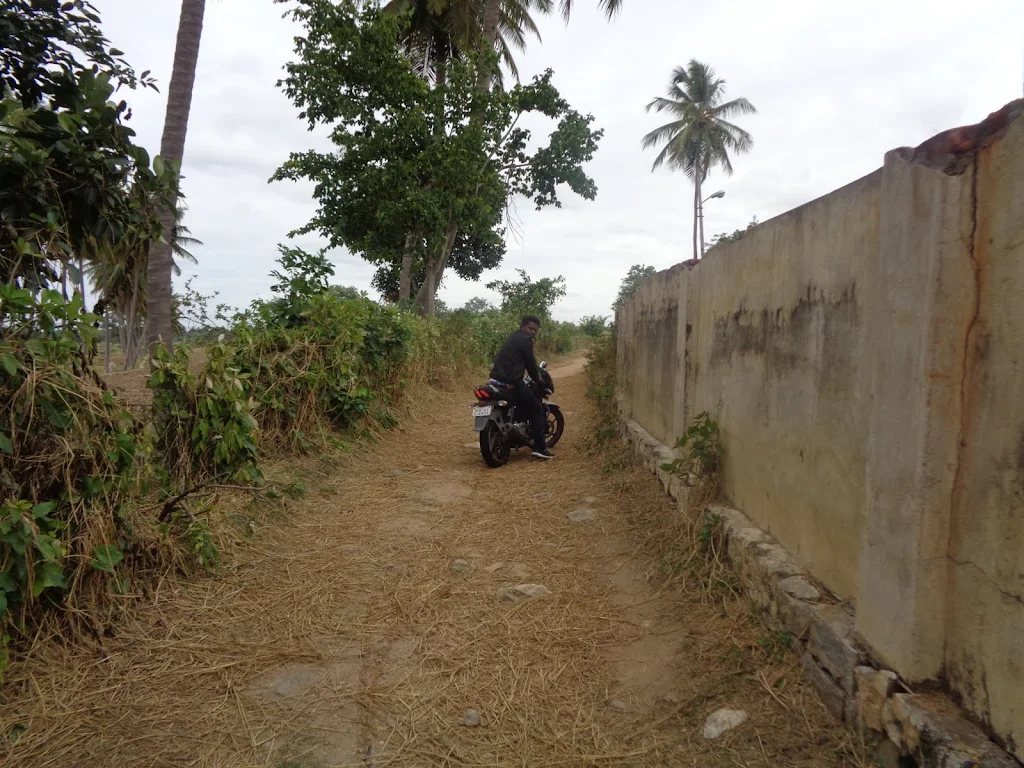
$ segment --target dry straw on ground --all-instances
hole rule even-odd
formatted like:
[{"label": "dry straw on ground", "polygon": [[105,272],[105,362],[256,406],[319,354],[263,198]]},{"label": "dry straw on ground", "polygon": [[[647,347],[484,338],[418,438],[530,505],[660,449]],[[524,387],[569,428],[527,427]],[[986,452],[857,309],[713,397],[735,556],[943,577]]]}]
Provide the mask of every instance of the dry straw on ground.
[{"label": "dry straw on ground", "polygon": [[[465,392],[417,391],[399,429],[383,435],[373,449],[336,460],[277,466],[274,474],[299,471],[306,495],[273,503],[222,498],[222,511],[254,520],[255,537],[240,527],[218,578],[165,580],[110,636],[72,646],[40,642],[6,687],[0,731],[25,726],[17,743],[8,741],[5,766],[389,766],[860,766],[852,740],[832,724],[799,674],[799,660],[759,625],[743,598],[716,584],[717,572],[686,558],[696,532],[662,496],[654,478],[633,468],[611,480],[582,448],[586,417],[581,378],[561,378],[558,391],[569,425],[554,466],[518,458],[504,471],[486,471],[472,443]],[[748,710],[749,722],[712,742],[699,735],[706,715],[722,705]],[[512,603],[498,596],[503,586],[542,583],[551,595]],[[594,520],[574,525],[565,515],[582,505],[594,509]],[[476,727],[461,723],[469,708],[481,715]]]}]

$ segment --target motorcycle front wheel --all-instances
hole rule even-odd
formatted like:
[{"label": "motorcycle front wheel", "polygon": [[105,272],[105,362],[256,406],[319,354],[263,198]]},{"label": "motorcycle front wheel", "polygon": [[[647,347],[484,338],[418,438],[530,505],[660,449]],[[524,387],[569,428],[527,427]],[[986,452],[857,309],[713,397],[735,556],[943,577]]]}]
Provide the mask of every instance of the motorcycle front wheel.
[{"label": "motorcycle front wheel", "polygon": [[563,433],[565,425],[564,417],[560,409],[554,408],[546,407],[546,446],[550,448],[557,444]]},{"label": "motorcycle front wheel", "polygon": [[508,441],[501,431],[496,422],[490,420],[480,433],[480,448],[482,457],[488,466],[492,468],[498,468],[507,464],[509,460],[511,451]]}]

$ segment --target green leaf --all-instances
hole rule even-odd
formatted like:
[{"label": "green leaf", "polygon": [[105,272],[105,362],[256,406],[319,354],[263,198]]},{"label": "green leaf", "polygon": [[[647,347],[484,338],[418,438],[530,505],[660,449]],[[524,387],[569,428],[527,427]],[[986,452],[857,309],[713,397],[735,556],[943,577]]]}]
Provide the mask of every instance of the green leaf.
[{"label": "green leaf", "polygon": [[58,123],[65,132],[69,134],[78,134],[78,127],[72,116],[68,113],[59,113],[57,116]]},{"label": "green leaf", "polygon": [[62,588],[66,587],[66,583],[64,574],[60,564],[52,561],[45,561],[37,565],[33,587],[33,597],[39,597],[44,590],[48,588]]},{"label": "green leaf", "polygon": [[19,366],[15,357],[11,354],[5,352],[0,358],[6,371],[11,378],[16,378]]},{"label": "green leaf", "polygon": [[113,574],[116,566],[123,560],[124,556],[123,552],[115,545],[101,545],[94,548],[93,554],[93,558],[90,562],[91,567]]},{"label": "green leaf", "polygon": [[13,454],[14,450],[12,442],[9,438],[4,432],[0,431],[0,451],[9,454]]},{"label": "green leaf", "polygon": [[46,516],[52,513],[58,503],[54,501],[48,501],[35,505],[32,509],[32,516],[36,519]]},{"label": "green leaf", "polygon": [[0,590],[0,618],[2,618],[6,612],[8,603],[6,592]]},{"label": "green leaf", "polygon": [[59,546],[56,541],[46,536],[38,536],[35,540],[34,544],[36,549],[43,557],[47,561],[57,561],[59,558]]},{"label": "green leaf", "polygon": [[12,575],[8,571],[0,572],[0,591],[5,592],[14,592],[18,591],[18,584]]}]

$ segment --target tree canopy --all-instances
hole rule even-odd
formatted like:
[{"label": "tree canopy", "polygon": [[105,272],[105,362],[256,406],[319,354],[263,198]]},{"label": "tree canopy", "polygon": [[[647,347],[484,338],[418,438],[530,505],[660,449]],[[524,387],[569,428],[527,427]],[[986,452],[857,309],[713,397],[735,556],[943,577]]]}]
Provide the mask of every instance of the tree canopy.
[{"label": "tree canopy", "polygon": [[535,281],[531,279],[525,270],[517,269],[520,279],[516,281],[494,281],[487,284],[487,288],[497,291],[502,297],[501,310],[517,317],[528,315],[536,315],[543,319],[548,319],[554,304],[566,294],[565,279],[561,276],[553,278],[542,278]]},{"label": "tree canopy", "polygon": [[131,114],[125,101],[113,101],[118,88],[154,87],[148,72],[138,76],[102,35],[94,8],[83,0],[67,3],[14,0],[0,8],[0,214],[5,225],[0,231],[0,280],[38,288],[49,285],[74,261],[106,259],[112,250],[134,251],[159,234],[156,205],[173,203],[176,187],[173,170],[150,158],[146,151],[133,143],[135,133],[125,124]]},{"label": "tree canopy", "polygon": [[621,282],[617,298],[613,304],[613,308],[618,309],[632,297],[644,281],[655,274],[657,270],[653,266],[645,265],[633,265]]},{"label": "tree canopy", "polygon": [[[594,199],[597,187],[582,167],[592,158],[603,132],[592,128],[593,117],[575,112],[554,88],[550,71],[508,91],[478,89],[472,62],[449,61],[443,79],[432,84],[419,75],[401,47],[411,17],[370,6],[360,8],[351,0],[297,0],[289,13],[305,27],[296,41],[296,56],[279,84],[311,126],[327,126],[336,151],[294,153],[271,180],[313,180],[317,210],[310,222],[292,234],[316,233],[326,240],[328,248],[345,247],[380,267],[377,287],[389,287],[404,255],[411,253],[422,281],[430,286],[430,302],[447,266],[471,280],[499,263],[504,253],[502,219],[510,196],[518,194],[530,198],[537,208],[561,205],[559,194],[562,185],[586,199]],[[526,113],[540,113],[556,123],[547,143],[534,147],[531,132],[518,124]]]}]

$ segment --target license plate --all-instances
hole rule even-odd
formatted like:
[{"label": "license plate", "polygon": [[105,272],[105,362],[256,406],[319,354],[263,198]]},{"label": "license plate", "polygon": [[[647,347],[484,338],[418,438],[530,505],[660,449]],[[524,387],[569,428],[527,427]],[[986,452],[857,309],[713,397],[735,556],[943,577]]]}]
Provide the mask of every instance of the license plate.
[{"label": "license plate", "polygon": [[485,406],[481,407],[473,407],[472,412],[474,417],[483,417],[491,415],[492,411],[492,406]]}]

